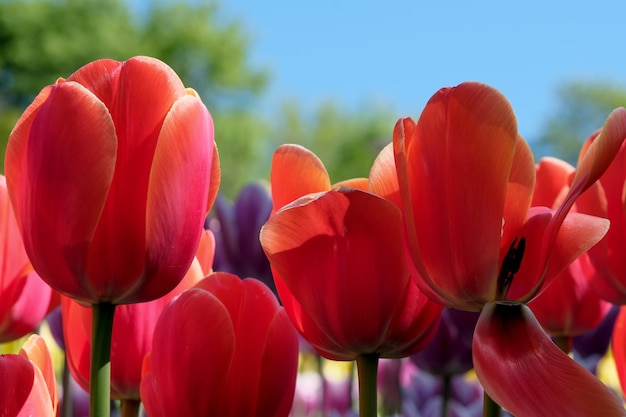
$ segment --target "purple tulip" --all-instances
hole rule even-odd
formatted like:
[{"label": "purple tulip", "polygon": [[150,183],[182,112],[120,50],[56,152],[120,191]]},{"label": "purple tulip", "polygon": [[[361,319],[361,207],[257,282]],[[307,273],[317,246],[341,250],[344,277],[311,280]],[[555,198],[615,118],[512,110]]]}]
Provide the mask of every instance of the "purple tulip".
[{"label": "purple tulip", "polygon": [[420,369],[435,375],[448,376],[462,374],[473,368],[471,349],[474,329],[479,316],[477,312],[469,312],[446,308],[442,313],[439,327],[432,341],[422,350],[410,358]]},{"label": "purple tulip", "polygon": [[276,293],[269,263],[263,251],[259,241],[259,232],[264,223],[268,220],[272,207],[272,202],[267,189],[264,185],[255,182],[245,185],[233,204],[222,195],[218,195],[213,208],[205,223],[205,227],[213,231],[215,238],[215,252],[213,268],[217,272],[227,272],[235,274],[241,277],[254,277],[262,281]]},{"label": "purple tulip", "polygon": [[573,338],[573,348],[574,358],[589,370],[595,374],[598,362],[606,353],[608,349],[613,329],[619,310],[618,306],[612,306],[602,322],[595,328],[587,332]]}]

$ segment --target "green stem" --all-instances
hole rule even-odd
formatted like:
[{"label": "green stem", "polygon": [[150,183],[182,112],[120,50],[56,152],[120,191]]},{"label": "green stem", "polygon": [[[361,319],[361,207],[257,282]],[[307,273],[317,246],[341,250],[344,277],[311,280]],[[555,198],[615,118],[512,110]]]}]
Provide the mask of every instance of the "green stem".
[{"label": "green stem", "polygon": [[62,400],[60,413],[60,417],[73,417],[73,408],[71,382],[71,374],[68,365],[67,359],[67,355],[64,355],[64,361],[62,373],[62,382],[63,396]]},{"label": "green stem", "polygon": [[572,349],[572,338],[567,336],[557,336],[555,339],[556,345],[565,353],[569,355],[571,353]]},{"label": "green stem", "polygon": [[316,369],[318,374],[319,374],[322,386],[320,402],[322,411],[322,417],[326,417],[326,410],[328,409],[328,405],[326,403],[327,399],[327,395],[328,385],[324,374],[323,367],[323,361],[321,355],[314,353],[316,362]]},{"label": "green stem", "polygon": [[126,399],[121,401],[121,417],[138,417],[140,408],[140,400]]},{"label": "green stem", "polygon": [[115,305],[108,303],[92,304],[92,333],[90,383],[90,417],[110,417],[110,355],[113,321],[115,309]]},{"label": "green stem", "polygon": [[500,417],[502,413],[501,412],[501,407],[484,391],[483,412],[483,417]]},{"label": "green stem", "polygon": [[441,417],[448,417],[448,407],[451,391],[451,375],[443,375],[442,398],[442,410]]},{"label": "green stem", "polygon": [[378,356],[367,354],[357,356],[356,360],[358,376],[359,400],[359,417],[377,417],[377,382]]}]

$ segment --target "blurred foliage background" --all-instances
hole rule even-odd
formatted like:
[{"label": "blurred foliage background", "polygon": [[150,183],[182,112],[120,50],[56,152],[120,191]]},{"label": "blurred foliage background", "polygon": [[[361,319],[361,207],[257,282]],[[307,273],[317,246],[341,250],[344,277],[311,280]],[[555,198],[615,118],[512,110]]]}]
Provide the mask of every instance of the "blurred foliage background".
[{"label": "blurred foliage background", "polygon": [[[389,109],[367,102],[357,109],[346,109],[333,102],[320,103],[316,109],[304,112],[297,101],[287,100],[270,121],[259,110],[259,102],[272,77],[267,69],[254,67],[249,59],[252,40],[246,31],[245,22],[224,20],[217,2],[192,3],[152,0],[138,13],[122,0],[0,0],[0,152],[3,156],[10,131],[21,113],[43,86],[53,83],[59,77],[66,77],[85,63],[104,57],[123,60],[135,55],[150,55],[165,61],[180,75],[184,83],[198,91],[214,117],[217,141],[222,165],[222,192],[232,199],[244,182],[259,178],[268,178],[272,152],[280,143],[299,143],[313,150],[325,163],[334,182],[355,176],[367,176],[372,162],[379,150],[390,141],[394,122],[399,116]],[[551,154],[575,163],[580,144],[591,132],[600,127],[611,109],[626,104],[626,88],[603,82],[587,82],[583,80],[564,83],[556,91],[558,103],[555,113],[546,117],[544,133],[538,138],[528,138],[538,155]]]}]

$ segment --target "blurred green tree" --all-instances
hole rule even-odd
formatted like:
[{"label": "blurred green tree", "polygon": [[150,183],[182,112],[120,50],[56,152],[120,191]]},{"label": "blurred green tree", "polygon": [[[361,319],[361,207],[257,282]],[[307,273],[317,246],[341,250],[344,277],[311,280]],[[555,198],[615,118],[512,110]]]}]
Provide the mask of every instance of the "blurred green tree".
[{"label": "blurred green tree", "polygon": [[0,151],[3,156],[10,130],[21,113],[43,86],[53,83],[59,77],[66,77],[82,65],[100,58],[123,60],[135,55],[148,55],[156,57],[169,64],[181,77],[184,83],[198,91],[215,119],[216,137],[223,166],[223,188],[228,194],[254,175],[254,167],[261,163],[257,159],[262,145],[260,140],[266,129],[265,123],[251,112],[251,108],[266,86],[268,75],[266,70],[253,68],[248,61],[249,40],[242,24],[236,21],[225,22],[215,2],[186,3],[154,0],[131,9],[128,3],[118,0],[0,0]]},{"label": "blurred green tree", "polygon": [[564,83],[556,89],[557,101],[557,108],[555,113],[546,120],[543,134],[538,138],[538,144],[541,149],[539,153],[553,155],[576,165],[581,145],[593,132],[602,127],[606,118],[613,109],[626,106],[626,86],[606,81],[573,81]]}]

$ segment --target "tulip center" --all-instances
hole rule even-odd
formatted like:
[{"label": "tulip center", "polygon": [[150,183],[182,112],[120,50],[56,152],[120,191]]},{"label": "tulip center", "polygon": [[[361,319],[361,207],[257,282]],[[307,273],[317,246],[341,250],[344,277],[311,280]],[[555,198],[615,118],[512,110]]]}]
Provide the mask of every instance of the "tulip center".
[{"label": "tulip center", "polygon": [[519,271],[525,250],[525,238],[523,237],[518,240],[516,237],[511,244],[502,262],[498,278],[497,289],[497,295],[500,300],[506,299],[506,296],[511,285],[515,274]]}]

